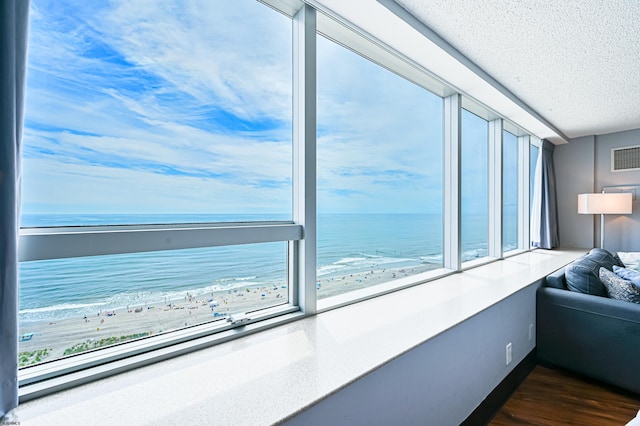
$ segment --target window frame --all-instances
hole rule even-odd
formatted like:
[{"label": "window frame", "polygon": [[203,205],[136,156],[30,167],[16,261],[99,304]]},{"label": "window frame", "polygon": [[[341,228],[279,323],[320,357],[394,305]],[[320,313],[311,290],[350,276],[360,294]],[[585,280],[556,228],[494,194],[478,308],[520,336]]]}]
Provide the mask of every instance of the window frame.
[{"label": "window frame", "polygon": [[255,222],[242,224],[218,223],[159,225],[117,225],[95,226],[22,228],[20,232],[19,261],[31,261],[117,254],[151,252],[169,250],[226,246],[240,244],[248,244],[287,241],[298,241],[302,239],[302,226],[293,222]]},{"label": "window frame", "polygon": [[[419,88],[442,99],[443,105],[442,125],[445,126],[447,113],[444,109],[445,98],[442,93],[449,93],[447,87],[428,72],[367,34],[351,25],[323,11],[319,11],[317,15],[317,37],[323,37],[374,64],[414,84]],[[443,267],[407,277],[400,278],[392,281],[316,300],[317,312],[322,312],[355,303],[444,277],[452,273],[452,268],[448,267],[444,261],[447,257],[443,250]],[[443,180],[442,190],[446,195],[446,170],[443,162]],[[443,157],[445,156],[446,138],[444,130],[441,143],[443,143]],[[317,282],[315,274],[312,281],[314,292],[317,292],[315,284]],[[443,215],[443,227],[446,228],[447,215]],[[446,239],[446,231],[443,229],[443,246]]]},{"label": "window frame", "polygon": [[[525,130],[500,116],[496,113],[472,99],[461,94],[462,101],[458,107],[485,120],[489,123],[489,222],[489,231],[488,256],[460,263],[459,270],[465,270],[531,250],[530,243],[530,170],[529,161],[530,155],[529,144],[536,146],[535,140],[539,140]],[[505,252],[503,248],[503,160],[503,133],[506,131],[516,136],[518,145],[518,211],[517,215],[518,229],[518,245],[516,249]],[[459,132],[461,137],[461,123],[459,128],[450,130],[452,136],[448,139],[448,144],[455,140],[453,136],[455,132]],[[461,247],[452,255],[462,255]],[[448,112],[453,117],[455,113]]]},{"label": "window frame", "polygon": [[[123,225],[37,228],[21,228],[19,235],[19,260],[23,261],[204,247],[273,242],[288,242],[289,305],[269,308],[240,328],[236,325],[205,324],[58,360],[25,368],[19,371],[20,386],[31,385],[28,390],[21,389],[21,398],[30,398],[213,345],[325,311],[433,280],[506,257],[502,250],[502,130],[506,130],[518,137],[519,151],[518,180],[518,250],[507,252],[507,257],[530,250],[529,144],[535,145],[536,137],[447,83],[446,76],[437,76],[375,37],[315,2],[303,2],[299,0],[256,0],[292,18],[293,60],[293,209],[291,221],[154,225]],[[318,32],[380,66],[443,98],[444,105],[443,130],[443,268],[398,282],[361,292],[346,293],[345,297],[325,303],[316,299],[316,76],[316,37]],[[490,164],[501,166],[490,168],[490,210],[489,257],[462,263],[461,240],[461,121],[462,108],[490,122]]]},{"label": "window frame", "polygon": [[[315,171],[311,166],[315,149],[315,124],[313,133],[308,131],[309,123],[315,123],[315,41],[308,33],[315,35],[315,9],[296,0],[259,1],[292,19],[293,63],[293,110],[292,137],[293,221],[281,221],[231,222],[85,226],[25,227],[19,230],[18,262],[105,255],[276,242],[287,242],[288,304],[260,310],[246,322],[239,324],[223,321],[216,321],[103,348],[19,369],[19,386],[31,385],[54,378],[59,380],[46,386],[47,392],[101,377],[101,372],[87,372],[90,368],[103,366],[113,372],[108,366],[128,369],[228,340],[314,313],[315,305],[308,302],[311,294],[303,284],[308,278],[308,270],[315,270],[315,242],[312,219],[316,204],[307,195],[315,193]],[[30,398],[39,395],[42,390],[38,387],[29,391]]]}]

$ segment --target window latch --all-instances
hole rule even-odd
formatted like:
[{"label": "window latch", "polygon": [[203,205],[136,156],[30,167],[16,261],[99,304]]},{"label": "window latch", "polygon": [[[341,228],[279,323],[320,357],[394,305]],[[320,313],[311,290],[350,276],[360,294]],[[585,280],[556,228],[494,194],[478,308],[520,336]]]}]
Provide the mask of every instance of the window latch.
[{"label": "window latch", "polygon": [[249,317],[244,313],[238,313],[232,315],[227,318],[227,322],[228,322],[234,325],[241,325],[247,323],[252,319]]}]

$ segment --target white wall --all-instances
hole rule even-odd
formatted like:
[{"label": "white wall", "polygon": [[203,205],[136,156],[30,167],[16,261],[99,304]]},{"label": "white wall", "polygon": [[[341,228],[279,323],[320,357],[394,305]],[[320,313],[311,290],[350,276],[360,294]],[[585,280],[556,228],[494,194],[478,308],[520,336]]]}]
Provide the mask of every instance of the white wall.
[{"label": "white wall", "polygon": [[[529,324],[535,324],[535,292],[540,283],[535,283],[457,326],[413,349],[381,368],[360,379],[285,423],[289,426],[340,425],[457,425],[468,417],[484,399],[535,346],[535,330],[533,339],[529,340]],[[507,367],[505,360],[505,347],[510,341],[513,349],[513,362]]]},{"label": "white wall", "polygon": [[595,188],[594,173],[594,152],[595,140],[594,135],[573,140],[568,144],[556,146],[554,152],[554,167],[556,174],[558,205],[558,215],[560,238],[560,244],[564,247],[587,248],[594,247],[594,217],[590,215],[578,215],[577,209],[578,194],[594,192]]},{"label": "white wall", "polygon": [[[640,197],[640,171],[614,172],[610,170],[611,148],[640,145],[640,129],[628,131],[596,136],[591,136],[574,139],[568,144],[556,146],[554,154],[554,163],[558,188],[560,242],[563,247],[595,247],[600,245],[600,216],[581,215],[577,214],[577,197],[579,193],[600,192],[606,186],[637,184],[636,195]],[[605,248],[611,251],[640,251],[640,200],[634,200],[633,206],[634,214],[629,216],[611,215],[605,217]]]},{"label": "white wall", "polygon": [[[640,145],[640,129],[635,130],[615,133],[595,137],[595,156],[596,160],[595,167],[595,176],[596,188],[599,192],[603,187],[621,185],[639,185],[636,189],[636,198],[640,195],[640,171],[611,172],[611,148]],[[605,216],[605,248],[611,251],[640,251],[640,201],[636,199],[633,204],[633,215],[611,215]],[[598,242],[599,240],[599,220],[598,222]]]}]

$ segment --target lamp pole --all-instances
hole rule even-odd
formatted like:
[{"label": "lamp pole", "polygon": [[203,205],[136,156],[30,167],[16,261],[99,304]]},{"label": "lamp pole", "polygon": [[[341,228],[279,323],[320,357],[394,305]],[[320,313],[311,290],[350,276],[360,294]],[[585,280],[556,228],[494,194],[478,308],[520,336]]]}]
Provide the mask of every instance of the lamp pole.
[{"label": "lamp pole", "polygon": [[[600,244],[600,248],[603,249],[604,249],[604,213],[601,213],[601,227]],[[601,194],[605,194],[605,191],[603,187]]]},{"label": "lamp pole", "polygon": [[601,215],[601,220],[600,229],[601,233],[600,238],[600,248],[603,249],[604,249],[604,216],[605,216],[602,212]]}]

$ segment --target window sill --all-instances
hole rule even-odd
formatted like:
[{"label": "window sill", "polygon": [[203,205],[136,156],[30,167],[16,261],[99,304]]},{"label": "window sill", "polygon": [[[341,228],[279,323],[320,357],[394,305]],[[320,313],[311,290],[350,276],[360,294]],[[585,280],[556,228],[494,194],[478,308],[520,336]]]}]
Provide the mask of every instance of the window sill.
[{"label": "window sill", "polygon": [[176,356],[202,349],[237,338],[239,333],[248,334],[259,332],[304,317],[297,306],[282,305],[261,310],[254,321],[241,328],[235,328],[229,325],[225,319],[167,333],[149,338],[91,351],[74,356],[26,368],[19,371],[20,400],[25,401],[89,382],[124,371],[134,369]]},{"label": "window sill", "polygon": [[12,413],[12,420],[28,423],[41,421],[50,424],[89,424],[98,419],[106,423],[146,424],[178,420],[182,423],[251,424],[271,424],[288,419],[392,360],[528,286],[583,254],[585,250],[535,250],[389,294],[299,320],[212,347],[150,365],[23,403]]}]

